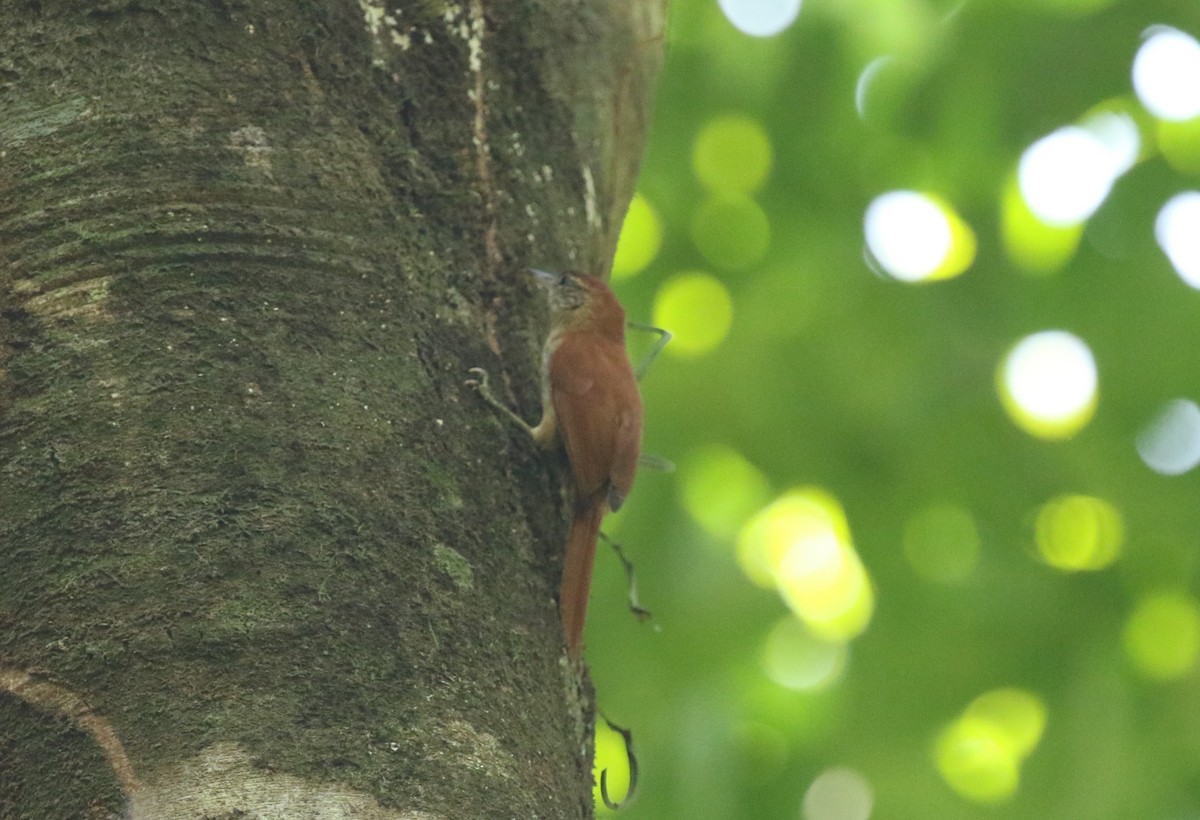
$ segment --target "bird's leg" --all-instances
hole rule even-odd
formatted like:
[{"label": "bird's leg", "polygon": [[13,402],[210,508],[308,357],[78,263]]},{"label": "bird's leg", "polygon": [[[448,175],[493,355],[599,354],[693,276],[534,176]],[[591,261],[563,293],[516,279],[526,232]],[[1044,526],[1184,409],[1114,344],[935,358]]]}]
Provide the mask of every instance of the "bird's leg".
[{"label": "bird's leg", "polygon": [[[672,334],[663,328],[630,321],[626,326],[631,329],[658,334],[660,338],[634,369],[635,378],[640,381],[651,364],[672,338]],[[660,472],[671,473],[675,472],[675,463],[664,457],[644,452],[639,455],[639,468]]]},{"label": "bird's leg", "polygon": [[650,365],[672,338],[672,334],[665,329],[635,322],[627,322],[627,326],[632,329],[647,332],[658,334],[660,338],[642,360],[634,369],[635,376],[639,380],[643,377]]},{"label": "bird's leg", "polygon": [[632,562],[625,554],[620,544],[601,531],[597,537],[606,542],[615,552],[625,571],[627,577],[629,609],[640,621],[646,621],[653,617],[652,612],[641,605],[638,596],[637,585],[634,566]]},{"label": "bird's leg", "polygon": [[533,438],[538,438],[534,428],[529,425],[518,415],[506,405],[494,396],[490,389],[488,372],[481,368],[471,368],[467,371],[477,376],[479,378],[467,380],[464,385],[473,387],[486,402],[505,416],[513,423],[522,429]]}]

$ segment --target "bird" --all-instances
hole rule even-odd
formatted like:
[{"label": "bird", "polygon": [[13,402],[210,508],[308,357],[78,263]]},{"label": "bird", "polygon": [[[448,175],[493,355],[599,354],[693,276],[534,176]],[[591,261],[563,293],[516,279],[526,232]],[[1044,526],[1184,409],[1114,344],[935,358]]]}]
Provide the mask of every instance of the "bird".
[{"label": "bird", "polygon": [[577,272],[550,273],[533,269],[537,281],[547,293],[550,307],[550,329],[542,351],[542,418],[532,427],[491,393],[486,370],[471,367],[470,372],[478,378],[467,381],[487,401],[546,448],[561,442],[569,461],[573,499],[572,517],[565,547],[559,605],[568,656],[577,660],[582,656],[583,637],[597,538],[605,512],[619,510],[632,489],[639,459],[643,425],[643,407],[637,381],[625,347],[625,312],[612,290],[599,277]]}]

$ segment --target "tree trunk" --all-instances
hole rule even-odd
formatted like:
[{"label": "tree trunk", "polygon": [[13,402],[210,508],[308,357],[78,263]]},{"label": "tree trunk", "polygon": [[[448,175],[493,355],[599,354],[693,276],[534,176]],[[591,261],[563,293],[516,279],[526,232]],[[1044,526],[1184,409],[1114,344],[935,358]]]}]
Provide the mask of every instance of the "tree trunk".
[{"label": "tree trunk", "polygon": [[565,662],[554,597],[564,528],[561,469],[504,426],[462,384],[469,366],[487,366],[526,417],[536,418],[540,302],[522,270],[530,264],[605,272],[641,152],[651,82],[661,58],[662,0],[399,2],[395,0],[0,0],[0,816],[27,818],[391,818],[590,817],[592,702],[584,674]]}]

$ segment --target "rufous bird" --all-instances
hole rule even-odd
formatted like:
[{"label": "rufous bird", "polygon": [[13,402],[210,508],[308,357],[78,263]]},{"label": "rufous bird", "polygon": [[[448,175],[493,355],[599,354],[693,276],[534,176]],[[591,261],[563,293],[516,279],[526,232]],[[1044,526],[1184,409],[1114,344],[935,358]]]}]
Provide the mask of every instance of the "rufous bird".
[{"label": "rufous bird", "polygon": [[597,277],[573,272],[554,274],[534,270],[537,280],[548,292],[552,325],[542,351],[542,420],[533,428],[491,394],[485,370],[472,368],[478,379],[469,382],[488,401],[545,447],[562,441],[570,464],[574,498],[573,515],[565,549],[559,604],[568,653],[572,659],[580,658],[597,537],[605,512],[619,509],[631,490],[639,458],[643,423],[643,409],[636,378],[626,352],[624,311],[610,288]]}]

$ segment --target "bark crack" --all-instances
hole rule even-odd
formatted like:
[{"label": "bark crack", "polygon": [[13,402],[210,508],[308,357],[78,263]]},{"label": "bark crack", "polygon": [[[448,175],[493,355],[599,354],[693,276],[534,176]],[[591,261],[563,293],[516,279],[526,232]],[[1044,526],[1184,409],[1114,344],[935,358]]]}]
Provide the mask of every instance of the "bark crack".
[{"label": "bark crack", "polygon": [[111,723],[92,709],[81,695],[63,686],[36,679],[29,671],[7,664],[0,664],[0,691],[6,691],[31,705],[65,719],[88,733],[102,750],[109,765],[116,776],[126,797],[130,797],[140,789],[142,785]]}]

